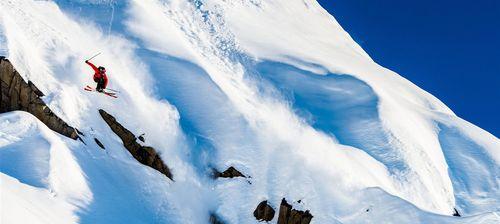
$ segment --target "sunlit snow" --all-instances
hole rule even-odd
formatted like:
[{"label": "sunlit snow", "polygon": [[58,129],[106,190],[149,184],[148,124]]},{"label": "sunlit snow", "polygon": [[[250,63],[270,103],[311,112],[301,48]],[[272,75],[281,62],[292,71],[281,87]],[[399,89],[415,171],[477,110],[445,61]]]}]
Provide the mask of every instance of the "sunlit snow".
[{"label": "sunlit snow", "polygon": [[[397,74],[375,63],[350,37],[332,17],[315,0],[205,0],[86,0],[1,0],[0,5],[0,54],[7,56],[24,78],[33,82],[46,95],[43,99],[57,115],[86,134],[86,145],[54,133],[26,112],[12,112],[0,115],[0,223],[207,223],[212,212],[228,223],[257,223],[252,213],[261,201],[268,200],[277,210],[282,197],[294,203],[294,208],[312,211],[314,223],[500,223],[500,142],[498,138],[458,117],[442,102]],[[134,160],[99,115],[98,109],[104,109],[135,134],[145,133],[147,144],[155,147],[174,174],[174,181]],[[85,59],[99,52],[103,53],[92,61],[107,68],[110,88],[121,91],[117,100],[84,90],[84,85],[93,85],[91,69],[84,63]],[[251,178],[211,179],[211,168],[223,170],[232,165]],[[103,151],[92,141],[97,137],[107,148]],[[463,217],[452,217],[455,207]]]}]

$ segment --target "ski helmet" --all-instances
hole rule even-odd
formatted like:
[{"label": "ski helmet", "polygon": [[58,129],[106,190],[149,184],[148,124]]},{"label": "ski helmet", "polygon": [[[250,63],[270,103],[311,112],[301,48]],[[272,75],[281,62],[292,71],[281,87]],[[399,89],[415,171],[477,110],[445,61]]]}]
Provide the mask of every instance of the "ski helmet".
[{"label": "ski helmet", "polygon": [[106,72],[106,70],[103,66],[99,66],[98,69],[98,70],[102,72]]}]

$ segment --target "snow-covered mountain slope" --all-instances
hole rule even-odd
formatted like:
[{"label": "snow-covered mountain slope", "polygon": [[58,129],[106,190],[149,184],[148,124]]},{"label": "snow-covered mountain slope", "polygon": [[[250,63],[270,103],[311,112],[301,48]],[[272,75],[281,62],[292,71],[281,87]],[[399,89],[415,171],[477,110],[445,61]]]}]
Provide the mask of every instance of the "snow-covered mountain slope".
[{"label": "snow-covered mountain slope", "polygon": [[[207,223],[212,213],[227,223],[257,223],[252,213],[260,202],[266,200],[277,210],[283,197],[297,209],[311,211],[314,223],[500,223],[500,141],[496,137],[458,117],[440,101],[395,73],[375,63],[315,0],[237,0],[130,0],[126,1],[70,0],[41,1],[27,0],[2,0],[0,4],[0,53],[5,54],[24,78],[33,82],[46,95],[43,99],[58,116],[83,132],[86,145],[53,133],[28,113],[18,112],[0,114],[1,221],[7,223]],[[146,143],[158,150],[164,162],[172,169],[174,181],[135,161],[97,112],[101,108],[110,113],[127,128],[137,134],[145,133]],[[92,61],[107,68],[111,88],[120,91],[118,100],[83,90],[84,85],[94,85],[91,79],[92,71],[83,61],[98,51],[103,53]],[[249,178],[211,179],[211,169],[224,170],[232,165]],[[93,143],[94,136],[106,146],[105,152]],[[451,217],[456,208],[464,218]]]}]

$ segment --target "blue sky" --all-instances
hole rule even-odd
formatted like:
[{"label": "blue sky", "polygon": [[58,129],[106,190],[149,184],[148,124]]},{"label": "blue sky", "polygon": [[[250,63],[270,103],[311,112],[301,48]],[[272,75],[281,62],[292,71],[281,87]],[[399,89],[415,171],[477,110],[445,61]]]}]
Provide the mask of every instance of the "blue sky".
[{"label": "blue sky", "polygon": [[459,116],[477,125],[498,137],[500,136],[500,1],[494,0],[459,1],[446,0],[436,1],[427,0],[413,1],[389,0],[380,1],[358,0],[318,0],[319,3],[333,15],[343,27],[368,53],[374,60],[385,67],[397,72],[417,85],[440,99],[447,105]]}]

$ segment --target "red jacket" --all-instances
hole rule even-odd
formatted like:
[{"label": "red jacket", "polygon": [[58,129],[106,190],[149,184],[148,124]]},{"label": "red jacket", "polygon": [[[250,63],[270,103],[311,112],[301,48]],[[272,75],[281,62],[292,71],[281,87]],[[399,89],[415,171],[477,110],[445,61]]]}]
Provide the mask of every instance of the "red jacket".
[{"label": "red jacket", "polygon": [[97,82],[98,80],[102,78],[104,79],[104,83],[103,88],[107,88],[106,87],[108,83],[108,79],[106,73],[104,72],[101,73],[97,67],[95,65],[88,61],[85,62],[90,66],[91,66],[94,71],[93,79]]}]

